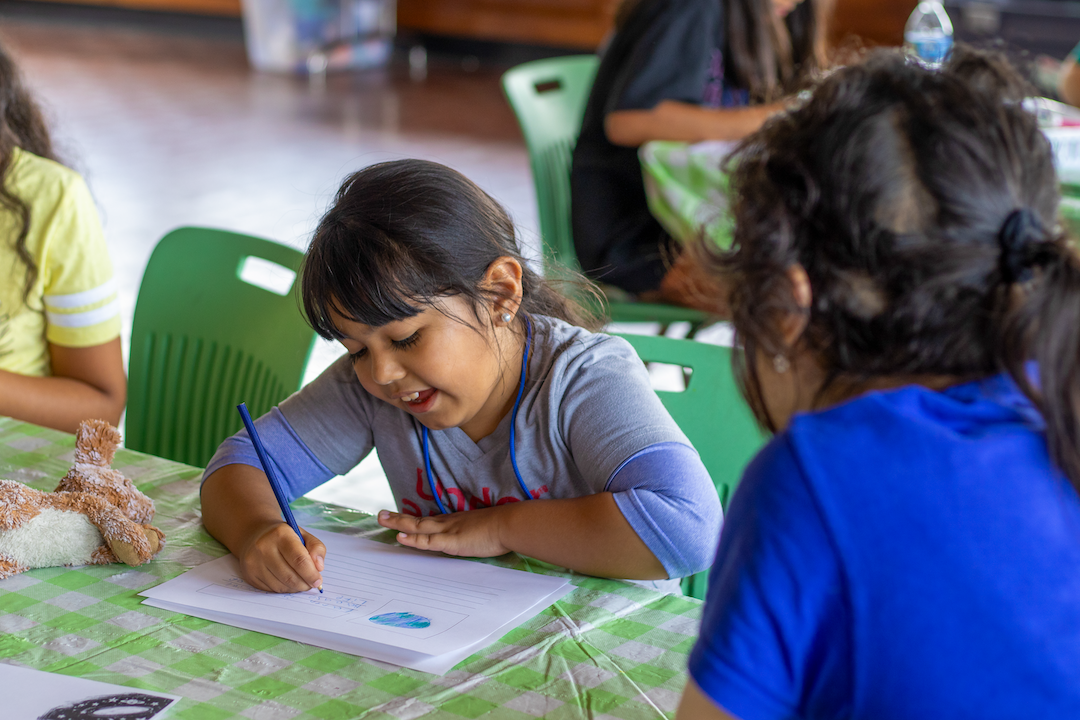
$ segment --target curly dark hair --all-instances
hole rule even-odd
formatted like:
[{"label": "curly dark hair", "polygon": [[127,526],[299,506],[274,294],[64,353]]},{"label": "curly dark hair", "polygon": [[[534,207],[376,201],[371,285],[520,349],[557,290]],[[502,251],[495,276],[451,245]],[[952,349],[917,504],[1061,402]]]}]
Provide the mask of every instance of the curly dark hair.
[{"label": "curly dark hair", "polygon": [[28,297],[37,277],[38,269],[26,247],[31,218],[30,209],[26,202],[11,192],[7,186],[7,180],[16,147],[44,158],[56,160],[50,135],[40,109],[24,86],[17,66],[0,44],[0,208],[14,213],[17,219],[17,232],[7,241],[12,243],[17,255],[26,267],[24,287],[24,298]]},{"label": "curly dark hair", "polygon": [[[1024,84],[1001,56],[958,47],[944,68],[929,70],[898,51],[879,51],[825,79],[804,105],[775,118],[743,143],[730,163],[735,234],[731,252],[711,255],[711,265],[732,287],[731,308],[741,351],[735,354],[736,370],[748,401],[764,425],[776,431],[762,405],[760,381],[750,357],[787,354],[774,320],[782,313],[806,312],[808,325],[800,341],[821,360],[827,373],[824,391],[840,377],[858,382],[888,376],[941,375],[975,379],[1006,370],[1045,416],[1050,456],[1080,490],[1080,263],[1058,220],[1059,190],[1050,146],[1032,114],[1023,109]],[[797,308],[787,270],[797,264],[806,270],[814,300],[809,308]],[[1030,380],[1033,360],[1039,379]]]},{"label": "curly dark hair", "polygon": [[414,158],[371,165],[346,178],[332,206],[317,226],[301,271],[302,302],[306,319],[324,339],[342,339],[341,332],[334,326],[331,311],[373,328],[416,315],[440,297],[456,295],[468,298],[479,321],[479,307],[492,297],[480,284],[490,264],[504,255],[516,259],[523,267],[521,312],[552,316],[574,324],[595,328],[597,319],[558,292],[545,279],[533,271],[519,251],[514,225],[501,205],[463,175],[437,163]]}]

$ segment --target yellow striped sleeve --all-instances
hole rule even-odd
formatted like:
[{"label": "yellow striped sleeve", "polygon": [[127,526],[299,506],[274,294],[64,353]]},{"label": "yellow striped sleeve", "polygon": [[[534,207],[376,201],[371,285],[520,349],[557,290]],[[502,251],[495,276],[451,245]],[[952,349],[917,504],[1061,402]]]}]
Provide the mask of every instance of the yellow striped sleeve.
[{"label": "yellow striped sleeve", "polygon": [[111,278],[106,282],[88,290],[68,294],[44,296],[47,325],[47,339],[56,344],[71,347],[84,347],[102,344],[118,336],[120,331],[120,304],[115,279]]},{"label": "yellow striped sleeve", "polygon": [[46,318],[46,339],[51,343],[68,347],[88,347],[105,343],[119,336],[121,324],[117,287],[99,219],[92,199],[81,178],[73,174],[65,184],[64,191],[52,215],[38,218],[48,239],[43,269],[43,296]]}]

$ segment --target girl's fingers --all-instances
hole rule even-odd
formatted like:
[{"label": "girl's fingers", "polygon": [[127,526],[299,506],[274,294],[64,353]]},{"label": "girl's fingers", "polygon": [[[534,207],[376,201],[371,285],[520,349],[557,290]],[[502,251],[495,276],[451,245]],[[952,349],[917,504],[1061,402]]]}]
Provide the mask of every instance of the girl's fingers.
[{"label": "girl's fingers", "polygon": [[409,515],[395,513],[384,510],[378,514],[378,523],[384,527],[409,534],[426,534],[443,532],[443,524],[439,518],[434,517],[420,518]]},{"label": "girl's fingers", "polygon": [[[312,536],[308,536],[310,544],[306,547],[297,540],[295,545],[290,545],[287,549],[282,548],[282,559],[286,564],[292,576],[287,583],[293,592],[297,592],[318,587],[322,584],[322,577],[316,566],[313,555],[316,550],[316,545],[321,549],[321,553],[325,555],[325,546]],[[288,574],[284,572],[277,572],[278,577],[284,581]]]},{"label": "girl's fingers", "polygon": [[[317,576],[312,581],[311,587],[320,587],[322,583],[321,573],[324,569],[325,563],[326,547],[319,539],[301,528],[306,544],[306,549],[311,562]],[[305,579],[310,579],[307,575],[303,575]]]},{"label": "girl's fingers", "polygon": [[322,586],[321,568],[326,551],[325,545],[314,536],[302,530],[305,538],[306,546],[287,525],[281,524],[261,538],[255,551],[245,564],[248,569],[245,575],[250,577],[249,582],[260,589],[278,593],[290,593],[301,592]]},{"label": "girl's fingers", "polygon": [[279,562],[270,564],[266,566],[268,585],[270,585],[273,592],[284,593],[292,593],[307,590],[309,586],[305,583],[303,578],[282,557]]},{"label": "girl's fingers", "polygon": [[417,549],[440,552],[445,552],[448,545],[447,540],[447,536],[443,534],[416,534],[398,533],[397,539],[400,544]]}]

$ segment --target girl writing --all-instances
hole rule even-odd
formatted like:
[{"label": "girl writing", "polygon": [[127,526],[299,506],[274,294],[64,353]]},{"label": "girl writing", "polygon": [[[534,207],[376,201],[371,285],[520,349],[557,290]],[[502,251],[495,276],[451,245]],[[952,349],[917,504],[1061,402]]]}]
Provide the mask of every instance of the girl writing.
[{"label": "girl writing", "polygon": [[1080,718],[1080,408],[1080,261],[1056,218],[1059,196],[1050,148],[1003,61],[960,49],[941,71],[927,70],[898,52],[884,52],[828,78],[804,107],[771,121],[736,154],[734,176],[735,249],[716,264],[733,289],[731,307],[743,350],[740,371],[754,413],[777,435],[751,464],[732,500],[707,598],[701,635],[690,661],[691,680],[678,713],[679,718],[1060,718]]},{"label": "girl writing", "polygon": [[126,402],[126,382],[120,344],[119,302],[101,226],[91,197],[81,177],[56,161],[48,131],[37,106],[21,82],[15,63],[0,46],[0,414],[74,433],[82,419],[101,418],[117,425]]},{"label": "girl writing", "polygon": [[[370,166],[347,179],[315,233],[301,276],[304,312],[321,336],[340,340],[348,352],[319,378],[256,422],[259,432],[287,479],[291,499],[348,470],[376,447],[400,512],[381,512],[378,522],[397,531],[401,544],[455,555],[492,556],[514,551],[590,574],[644,580],[678,578],[708,566],[721,519],[717,495],[700,460],[651,390],[646,371],[627,342],[576,328],[574,308],[527,267],[517,248],[513,226],[500,206],[462,175],[435,163],[409,160]],[[247,582],[277,593],[318,587],[326,548],[309,534],[306,548],[285,524],[245,432],[225,441],[207,468],[202,493],[205,526],[237,556]]]},{"label": "girl writing", "polygon": [[758,129],[766,118],[784,107],[782,99],[824,63],[824,24],[821,15],[822,0],[627,0],[620,9],[616,33],[602,56],[574,152],[571,178],[573,235],[581,267],[593,277],[650,300],[694,305],[691,265],[648,210],[638,154],[639,146],[654,139],[693,142],[708,140],[737,140]]}]

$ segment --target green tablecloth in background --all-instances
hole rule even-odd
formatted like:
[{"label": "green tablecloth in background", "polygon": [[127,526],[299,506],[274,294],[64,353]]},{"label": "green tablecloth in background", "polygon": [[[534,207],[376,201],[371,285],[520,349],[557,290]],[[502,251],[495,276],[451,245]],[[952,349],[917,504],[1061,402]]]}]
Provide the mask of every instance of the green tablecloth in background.
[{"label": "green tablecloth in background", "polygon": [[726,250],[731,244],[732,222],[728,212],[727,191],[727,176],[720,170],[723,159],[735,147],[734,143],[715,141],[692,144],[670,141],[651,141],[641,146],[639,153],[647,199],[650,211],[673,238],[681,242],[696,239],[702,232]]},{"label": "green tablecloth in background", "polygon": [[[374,718],[401,720],[417,718],[655,718],[672,715],[686,679],[686,664],[699,624],[700,603],[690,598],[667,596],[622,582],[570,575],[576,589],[547,610],[439,677],[142,605],[137,593],[226,552],[204,531],[198,509],[199,469],[121,449],[113,464],[156,501],[156,523],[167,535],[167,545],[155,560],[138,568],[116,565],[37,569],[0,582],[0,661],[101,681],[171,693],[184,698],[169,717],[202,720],[243,716],[260,720]],[[73,462],[74,436],[0,417],[0,476],[51,491]],[[378,527],[370,515],[302,500],[294,504],[300,522],[311,530],[323,529],[390,542],[393,534]],[[560,570],[515,555],[497,564],[558,575]]]},{"label": "green tablecloth in background", "polygon": [[[734,143],[712,141],[693,144],[670,141],[654,141],[644,144],[639,151],[649,210],[673,238],[681,242],[697,238],[702,232],[724,249],[731,246],[733,223],[728,212],[727,190],[728,178],[721,170],[723,159],[735,147]],[[1061,172],[1062,200],[1059,209],[1064,228],[1074,239],[1080,239],[1080,171]]]}]

